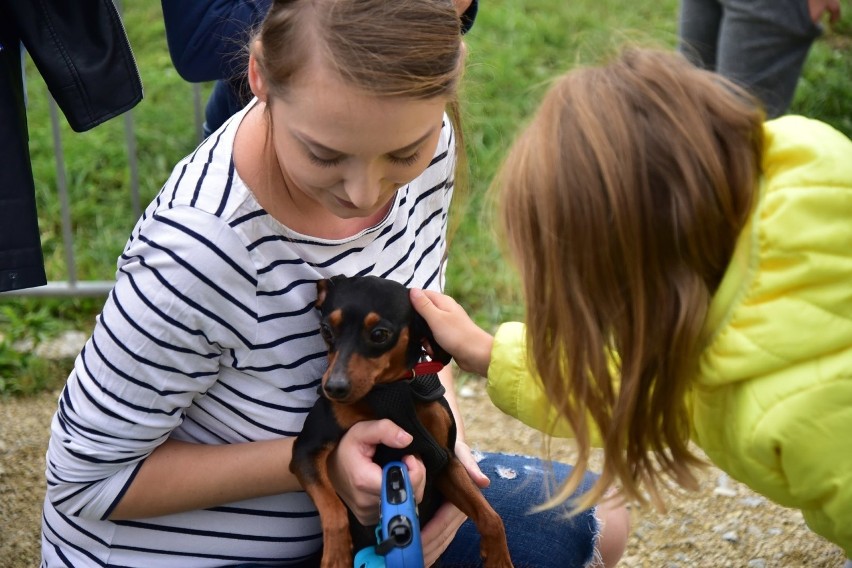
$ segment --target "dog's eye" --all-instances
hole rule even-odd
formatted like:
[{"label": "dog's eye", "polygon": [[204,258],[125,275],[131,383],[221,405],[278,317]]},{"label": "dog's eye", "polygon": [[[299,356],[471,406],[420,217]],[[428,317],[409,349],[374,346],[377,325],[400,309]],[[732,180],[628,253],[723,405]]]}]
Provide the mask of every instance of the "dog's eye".
[{"label": "dog's eye", "polygon": [[390,330],[383,328],[373,328],[370,333],[370,341],[376,344],[380,344],[384,343],[390,339],[391,334]]},{"label": "dog's eye", "polygon": [[333,343],[334,338],[332,330],[329,325],[325,323],[321,323],[320,328],[320,333],[323,339],[330,344]]}]

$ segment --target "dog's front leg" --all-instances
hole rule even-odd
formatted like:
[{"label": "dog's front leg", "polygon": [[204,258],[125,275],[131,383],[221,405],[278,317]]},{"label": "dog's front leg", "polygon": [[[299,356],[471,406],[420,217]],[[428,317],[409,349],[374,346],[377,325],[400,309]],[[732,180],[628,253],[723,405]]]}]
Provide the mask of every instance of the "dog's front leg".
[{"label": "dog's front leg", "polygon": [[509,568],[513,566],[509,553],[504,524],[501,518],[491,506],[473,481],[460,461],[455,456],[451,456],[448,464],[436,480],[436,485],[445,498],[473,520],[481,536],[480,547],[480,553],[483,559],[484,566],[488,568]]},{"label": "dog's front leg", "polygon": [[310,466],[297,469],[296,475],[303,487],[314,503],[319,513],[323,532],[323,552],[321,564],[321,568],[351,568],[353,563],[353,546],[350,533],[347,509],[332,486],[328,472],[328,459],[333,448],[325,447],[319,452],[313,455]]}]

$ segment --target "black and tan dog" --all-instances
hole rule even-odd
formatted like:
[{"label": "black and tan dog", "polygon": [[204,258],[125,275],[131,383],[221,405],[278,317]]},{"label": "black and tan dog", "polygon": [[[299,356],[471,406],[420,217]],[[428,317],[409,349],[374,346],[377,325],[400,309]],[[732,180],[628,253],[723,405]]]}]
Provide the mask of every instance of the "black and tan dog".
[{"label": "black and tan dog", "polygon": [[329,478],[328,459],[344,433],[358,421],[389,418],[410,433],[415,441],[402,451],[380,446],[374,460],[381,465],[407,454],[416,454],[423,460],[427,471],[426,492],[418,508],[422,527],[444,499],[452,503],[474,521],[481,536],[480,552],[487,567],[512,567],[502,520],[488,503],[454,453],[457,427],[434,368],[429,368],[421,375],[417,366],[424,353],[423,343],[429,342],[435,358],[448,364],[450,358],[432,339],[427,325],[411,306],[407,288],[396,282],[376,277],[337,277],[318,281],[316,306],[321,310],[321,333],[328,346],[328,369],[322,378],[321,395],[306,419],[303,430],[295,442],[290,468],[314,502],[320,514],[323,532],[322,567],[352,568],[354,550],[376,544],[374,527],[361,527],[339,498]]}]

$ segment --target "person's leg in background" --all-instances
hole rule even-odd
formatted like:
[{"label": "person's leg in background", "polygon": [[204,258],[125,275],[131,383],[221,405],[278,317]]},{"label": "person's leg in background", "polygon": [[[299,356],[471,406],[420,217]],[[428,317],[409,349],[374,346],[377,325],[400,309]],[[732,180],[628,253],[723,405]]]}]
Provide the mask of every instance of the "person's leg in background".
[{"label": "person's leg in background", "polygon": [[802,69],[812,43],[821,33],[821,28],[811,20],[808,0],[722,0],[724,11],[719,36],[716,65],[717,71],[747,88],[763,101],[770,119],[786,113],[793,98]]},{"label": "person's leg in background", "polygon": [[678,34],[678,50],[683,54],[695,65],[710,70],[716,70],[717,51],[722,14],[722,6],[718,0],[682,0],[679,9]]}]

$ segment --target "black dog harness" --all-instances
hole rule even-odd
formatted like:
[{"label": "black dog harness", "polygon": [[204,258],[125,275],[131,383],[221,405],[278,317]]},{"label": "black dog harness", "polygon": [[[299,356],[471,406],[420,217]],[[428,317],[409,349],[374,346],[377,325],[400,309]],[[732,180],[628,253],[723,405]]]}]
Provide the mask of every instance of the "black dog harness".
[{"label": "black dog harness", "polygon": [[[444,397],[446,390],[435,373],[419,374],[415,373],[413,378],[375,386],[363,400],[375,413],[378,419],[388,418],[412,435],[413,441],[407,448],[395,449],[382,446],[378,447],[374,461],[381,463],[399,459],[406,454],[418,454],[423,461],[427,470],[436,473],[442,470],[449,462],[449,450],[438,443],[417,417],[415,404],[419,402],[441,402],[450,413],[449,405]],[[454,427],[450,434],[450,447],[454,446],[456,433]]]}]

